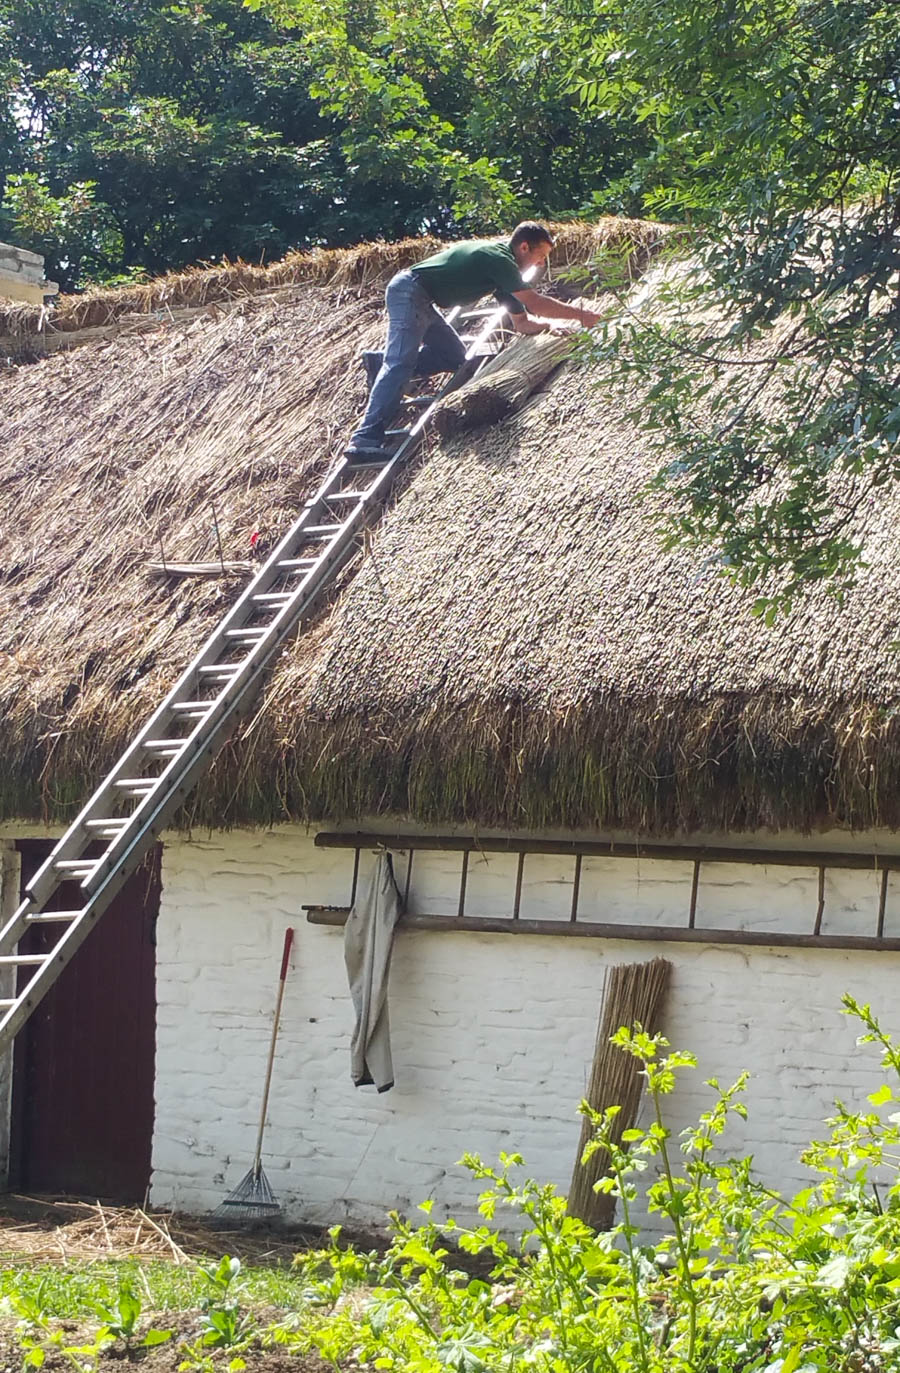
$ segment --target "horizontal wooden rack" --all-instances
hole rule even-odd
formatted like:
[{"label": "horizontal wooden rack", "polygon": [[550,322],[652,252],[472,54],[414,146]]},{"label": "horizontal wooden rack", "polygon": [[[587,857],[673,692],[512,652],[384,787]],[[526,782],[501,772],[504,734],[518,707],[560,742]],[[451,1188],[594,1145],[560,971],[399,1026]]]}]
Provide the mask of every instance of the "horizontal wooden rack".
[{"label": "horizontal wooden rack", "polygon": [[[682,942],[837,949],[855,948],[900,951],[900,939],[870,936],[794,934],[695,927],[644,925],[587,921],[542,920],[468,916],[459,917],[423,914],[401,916],[397,929],[449,932],[465,931],[517,935],[543,935],[666,942]],[[342,927],[346,922],[351,907],[308,905],[304,906],[309,924]]]},{"label": "horizontal wooden rack", "polygon": [[[704,846],[643,844],[637,845],[556,840],[537,841],[499,838],[358,833],[318,833],[315,842],[318,847],[346,849],[355,852],[349,905],[345,906],[305,905],[309,923],[328,926],[343,926],[356,897],[361,852],[382,849],[407,854],[406,874],[398,874],[405,906],[409,896],[415,852],[446,851],[461,853],[460,881],[457,915],[404,914],[397,928],[441,932],[471,932],[753,946],[900,951],[900,938],[884,934],[889,873],[900,870],[900,854],[744,849]],[[814,869],[818,875],[818,898],[812,929],[806,933],[696,926],[696,912],[702,865],[717,863],[758,865]],[[579,918],[579,895],[582,864],[585,857],[691,862],[693,871],[685,925],[664,925],[598,921]],[[881,875],[875,931],[871,934],[822,933],[825,898],[825,874],[828,869],[866,870]],[[528,855],[555,855],[573,859],[572,895],[567,917],[556,919],[520,918],[524,865]],[[468,861],[471,853],[518,855],[519,860],[509,916],[478,916],[466,912]]]}]

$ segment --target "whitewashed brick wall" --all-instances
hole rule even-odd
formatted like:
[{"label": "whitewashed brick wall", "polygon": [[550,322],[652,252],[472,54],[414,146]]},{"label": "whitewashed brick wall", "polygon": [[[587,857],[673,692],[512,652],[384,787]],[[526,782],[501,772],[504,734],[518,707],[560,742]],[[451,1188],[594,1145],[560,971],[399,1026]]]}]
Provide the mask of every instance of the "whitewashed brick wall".
[{"label": "whitewashed brick wall", "polygon": [[[876,1057],[855,1045],[857,1029],[839,1010],[845,989],[877,1007],[887,1027],[898,1030],[898,954],[472,934],[402,933],[396,939],[390,1002],[397,1087],[385,1095],[352,1087],[349,1076],[350,1002],[343,968],[341,930],[307,925],[300,907],[308,903],[343,904],[348,900],[352,853],[314,848],[312,834],[287,826],[271,834],[236,832],[192,842],[173,837],[165,846],[158,951],[157,1095],[152,1200],[198,1211],[215,1207],[251,1163],[283,930],[293,923],[297,936],[273,1085],[264,1161],[268,1177],[295,1219],[375,1223],[432,1195],[459,1217],[472,1216],[476,1190],[455,1163],[466,1148],[494,1158],[501,1149],[519,1149],[534,1175],[568,1184],[578,1137],[577,1105],[587,1083],[606,965],[664,955],[675,965],[664,1026],[673,1045],[693,1050],[701,1061],[674,1098],[671,1123],[676,1130],[693,1120],[710,1100],[703,1078],[730,1079],[750,1068],[749,1121],[729,1136],[734,1149],[752,1149],[761,1175],[784,1189],[803,1185],[799,1151],[820,1130],[836,1096],[859,1102],[881,1082]],[[737,866],[707,868],[698,903],[697,925],[810,930],[817,898],[817,871]],[[690,864],[586,859],[582,867],[581,918],[684,924],[692,878]],[[874,930],[878,883],[867,871],[829,873],[824,930]],[[566,919],[571,898],[571,861],[527,859],[521,916]],[[434,913],[456,912],[459,854],[416,854],[410,905]],[[516,859],[471,857],[467,907],[471,914],[508,914]],[[900,934],[900,891],[891,881],[886,933]]]},{"label": "whitewashed brick wall", "polygon": [[53,294],[58,290],[56,283],[45,281],[44,276],[44,260],[42,256],[8,244],[0,243],[0,297],[28,303],[41,304],[45,295]]}]

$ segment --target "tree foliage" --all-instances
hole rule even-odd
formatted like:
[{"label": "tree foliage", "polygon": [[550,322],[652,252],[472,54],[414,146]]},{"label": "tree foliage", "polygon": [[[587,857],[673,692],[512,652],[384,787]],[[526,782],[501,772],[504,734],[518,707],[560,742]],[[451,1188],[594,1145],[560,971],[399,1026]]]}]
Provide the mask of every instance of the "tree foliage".
[{"label": "tree foliage", "polygon": [[0,231],[46,253],[49,269],[68,287],[139,271],[158,272],[207,258],[242,255],[252,259],[281,253],[293,243],[313,240],[330,211],[333,187],[315,140],[323,127],[308,93],[309,69],[298,44],[284,41],[270,22],[235,3],[168,4],[155,0],[126,4],[113,0],[0,0],[0,71],[4,77],[4,147],[0,170],[6,189]]},{"label": "tree foliage", "polygon": [[311,91],[342,127],[341,142],[349,164],[365,175],[392,164],[399,175],[422,187],[423,222],[436,229],[490,229],[527,214],[553,215],[582,209],[597,196],[609,205],[630,196],[624,183],[611,201],[608,188],[647,146],[631,111],[592,110],[579,100],[572,76],[587,35],[595,30],[594,16],[577,17],[565,6],[551,6],[544,0],[423,0],[414,7],[398,0],[254,0],[303,33],[318,77]]},{"label": "tree foliage", "polygon": [[839,589],[848,585],[863,553],[856,518],[862,506],[900,476],[900,296],[897,283],[900,266],[900,10],[882,0],[689,0],[601,0],[604,27],[584,55],[579,79],[586,106],[615,113],[632,109],[653,137],[653,150],[637,169],[648,208],[690,222],[697,230],[692,264],[672,276],[656,317],[626,317],[603,341],[624,389],[640,396],[639,415],[664,464],[658,481],[669,497],[668,536],[715,552],[734,578],[760,587],[758,608],[771,616],[806,586],[822,580]]},{"label": "tree foliage", "polygon": [[572,212],[629,165],[642,137],[630,117],[612,119],[581,106],[569,78],[576,49],[568,21],[536,0],[518,8],[503,0],[430,0],[414,11],[402,5],[300,1],[249,9],[236,0],[134,0],[0,0],[0,191],[0,232],[46,254],[49,269],[67,288],[144,271],[153,273],[224,255],[260,259],[313,243],[336,244],[433,230],[450,234],[495,229],[522,215]]}]

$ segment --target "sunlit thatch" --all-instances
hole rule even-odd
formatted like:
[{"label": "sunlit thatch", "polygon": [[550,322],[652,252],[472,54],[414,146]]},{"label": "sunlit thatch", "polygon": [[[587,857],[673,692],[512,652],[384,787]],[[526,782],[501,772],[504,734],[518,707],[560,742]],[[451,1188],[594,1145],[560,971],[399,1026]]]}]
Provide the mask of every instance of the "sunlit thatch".
[{"label": "sunlit thatch", "polygon": [[[53,309],[0,301],[0,366],[4,359],[34,358],[62,343],[93,341],[97,334],[136,331],[215,306],[226,307],[254,295],[278,293],[299,285],[328,286],[338,291],[348,288],[365,289],[383,286],[394,272],[447,245],[425,236],[388,243],[369,243],[346,249],[319,249],[304,253],[294,253],[269,266],[236,262],[173,273],[141,286],[93,289],[79,296],[63,296]],[[593,223],[570,222],[552,225],[555,241],[551,264],[560,270],[588,261],[606,247],[625,255],[631,272],[639,274],[664,238],[672,238],[673,228],[644,221],[608,217]]]},{"label": "sunlit thatch", "polygon": [[[748,615],[749,598],[729,589],[701,558],[660,552],[640,497],[650,468],[633,428],[620,417],[597,376],[572,363],[517,416],[434,447],[381,526],[335,609],[280,661],[259,716],[221,759],[191,806],[194,817],[216,824],[398,812],[431,821],[527,826],[723,827],[896,823],[900,817],[896,710],[895,510],[886,502],[868,509],[868,568],[846,610],[818,597],[770,630]],[[237,582],[160,580],[147,566],[162,555],[186,562],[217,558],[213,504],[226,559],[246,559],[256,529],[265,543],[284,527],[348,432],[364,396],[356,352],[381,337],[380,288],[301,284],[276,299],[259,292],[189,324],[88,346],[0,375],[0,500],[4,545],[0,591],[0,718],[3,722],[0,814],[67,817],[159,698],[227,604]]]}]

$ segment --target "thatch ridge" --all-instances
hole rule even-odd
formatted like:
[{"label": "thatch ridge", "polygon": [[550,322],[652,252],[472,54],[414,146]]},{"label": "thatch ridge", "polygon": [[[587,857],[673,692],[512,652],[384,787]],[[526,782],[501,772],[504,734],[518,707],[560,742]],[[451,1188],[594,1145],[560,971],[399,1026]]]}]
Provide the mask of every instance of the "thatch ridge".
[{"label": "thatch ridge", "polygon": [[[33,352],[40,335],[75,333],[97,328],[109,328],[126,318],[158,316],[163,324],[178,310],[231,303],[251,296],[303,285],[367,288],[385,283],[394,272],[447,245],[431,235],[390,242],[377,241],[341,248],[290,253],[278,262],[266,265],[240,261],[193,268],[169,274],[145,284],[92,289],[81,295],[62,296],[52,310],[37,306],[17,305],[0,300],[0,342],[12,353],[16,341],[23,352],[29,344]],[[550,265],[561,268],[588,261],[606,246],[626,250],[635,275],[643,269],[661,242],[676,232],[671,226],[608,216],[594,223],[568,222],[551,225],[556,240]]]},{"label": "thatch ridge", "polygon": [[[771,631],[748,615],[749,597],[732,590],[692,554],[659,552],[641,496],[649,467],[634,433],[594,376],[573,363],[514,419],[434,447],[374,536],[357,575],[331,614],[281,658],[260,712],[198,792],[187,819],[214,825],[393,813],[429,822],[543,828],[733,829],[900,825],[900,745],[895,640],[900,639],[900,581],[893,504],[866,511],[868,567],[845,609],[813,596]],[[217,556],[210,501],[214,502],[226,558],[246,558],[252,532],[269,541],[284,527],[349,429],[364,396],[356,352],[381,337],[380,288],[375,284],[350,291],[304,284],[282,298],[247,297],[226,315],[200,317],[190,326],[89,347],[0,376],[0,507],[5,543],[0,586],[0,715],[4,741],[0,817],[69,818],[221,614],[235,583],[160,581],[147,573],[162,538],[167,558],[198,562]]]}]

